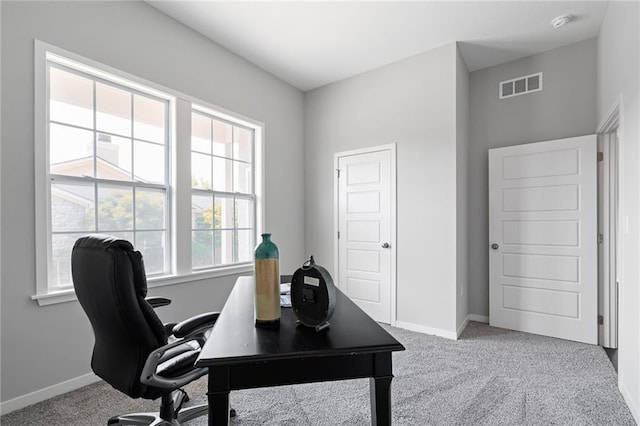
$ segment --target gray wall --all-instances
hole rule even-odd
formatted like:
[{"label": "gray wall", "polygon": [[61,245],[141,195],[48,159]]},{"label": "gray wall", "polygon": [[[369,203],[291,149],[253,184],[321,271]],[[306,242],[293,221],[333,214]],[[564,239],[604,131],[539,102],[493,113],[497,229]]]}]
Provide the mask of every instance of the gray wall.
[{"label": "gray wall", "polygon": [[[34,37],[86,57],[263,122],[266,130],[266,225],[279,245],[283,270],[294,270],[303,260],[303,107],[303,96],[301,92],[190,30],[143,2],[6,2],[2,1],[2,151],[1,176],[2,210],[1,214],[2,292],[1,312],[2,380],[2,402],[87,374],[93,340],[88,322],[76,301],[41,307],[29,298],[35,293],[34,222]],[[236,277],[189,283],[160,288],[152,293],[166,295],[174,299],[173,305],[160,311],[163,320],[182,318],[195,313],[221,308]]]},{"label": "gray wall", "polygon": [[623,228],[621,234],[621,263],[619,295],[619,334],[618,375],[620,388],[635,418],[636,422],[640,423],[640,308],[640,208],[640,108],[639,104],[640,67],[639,63],[640,41],[640,5],[636,2],[610,2],[598,39],[597,79],[598,115],[598,123],[603,123],[618,100],[622,102],[620,137],[620,213],[622,217]]},{"label": "gray wall", "polygon": [[305,250],[333,272],[333,203],[334,153],[358,148],[397,143],[397,319],[408,324],[455,332],[456,238],[456,44],[450,44],[306,93],[305,106]]},{"label": "gray wall", "polygon": [[[596,39],[584,41],[508,63],[470,73],[470,126],[468,191],[469,237],[469,310],[471,314],[489,316],[488,249],[488,149],[596,133]],[[543,91],[500,100],[498,96],[498,82],[543,71]]]},{"label": "gray wall", "polygon": [[467,209],[468,187],[468,161],[469,139],[469,73],[461,55],[459,49],[456,54],[456,198],[456,239],[457,285],[455,289],[456,307],[456,328],[458,332],[469,314],[468,302],[469,298],[468,283],[468,213]]}]

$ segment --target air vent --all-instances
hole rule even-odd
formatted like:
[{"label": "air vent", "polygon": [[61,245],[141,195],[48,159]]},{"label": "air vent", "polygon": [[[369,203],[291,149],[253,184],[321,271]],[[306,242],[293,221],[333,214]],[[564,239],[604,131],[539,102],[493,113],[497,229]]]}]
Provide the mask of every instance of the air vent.
[{"label": "air vent", "polygon": [[542,89],[543,76],[543,72],[538,73],[509,80],[500,82],[499,89],[499,98],[502,99],[543,90]]}]

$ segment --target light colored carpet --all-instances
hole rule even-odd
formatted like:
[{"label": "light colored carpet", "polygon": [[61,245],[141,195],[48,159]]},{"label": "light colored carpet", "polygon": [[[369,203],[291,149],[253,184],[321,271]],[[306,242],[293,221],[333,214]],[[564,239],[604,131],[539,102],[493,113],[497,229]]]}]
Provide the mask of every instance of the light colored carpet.
[{"label": "light colored carpet", "polygon": [[[389,327],[384,327],[406,346],[407,351],[394,353],[394,380],[392,386],[393,425],[636,425],[617,388],[616,374],[603,349],[599,347],[489,327],[485,324],[471,322],[459,341],[454,341]],[[273,425],[371,425],[368,379],[346,381],[266,388],[232,392],[231,401],[238,414],[231,424],[242,426]],[[102,425],[113,414],[158,409],[155,402],[130,400],[103,383],[98,383],[0,417],[2,426],[25,425]],[[206,402],[206,377],[187,387],[193,403]],[[206,416],[187,423],[191,426],[206,425]]]}]

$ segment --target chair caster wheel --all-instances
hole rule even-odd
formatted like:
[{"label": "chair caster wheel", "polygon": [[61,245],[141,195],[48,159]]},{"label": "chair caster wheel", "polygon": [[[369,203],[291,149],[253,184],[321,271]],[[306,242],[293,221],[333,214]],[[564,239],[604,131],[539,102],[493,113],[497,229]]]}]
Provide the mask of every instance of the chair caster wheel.
[{"label": "chair caster wheel", "polygon": [[230,409],[230,416],[231,418],[236,417],[236,413],[237,414],[235,409],[231,408],[233,409]]}]

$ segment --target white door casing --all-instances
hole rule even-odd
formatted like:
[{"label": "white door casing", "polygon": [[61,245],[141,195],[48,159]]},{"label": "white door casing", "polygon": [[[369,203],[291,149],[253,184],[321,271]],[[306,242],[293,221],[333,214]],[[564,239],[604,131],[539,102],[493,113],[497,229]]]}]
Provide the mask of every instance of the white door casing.
[{"label": "white door casing", "polygon": [[597,318],[598,308],[597,275],[597,137],[590,135],[489,150],[489,199],[490,325],[593,344],[597,344],[598,332]]},{"label": "white door casing", "polygon": [[338,153],[335,156],[336,174],[335,189],[336,259],[336,285],[372,318],[377,321],[393,325],[395,321],[395,145],[387,145],[379,147]]},{"label": "white door casing", "polygon": [[618,141],[617,130],[609,133],[600,134],[598,140],[598,150],[602,155],[598,162],[598,178],[599,212],[598,216],[599,240],[598,248],[599,252],[599,311],[603,318],[602,327],[599,327],[599,344],[607,348],[617,348],[618,270],[619,236],[618,202]]}]

